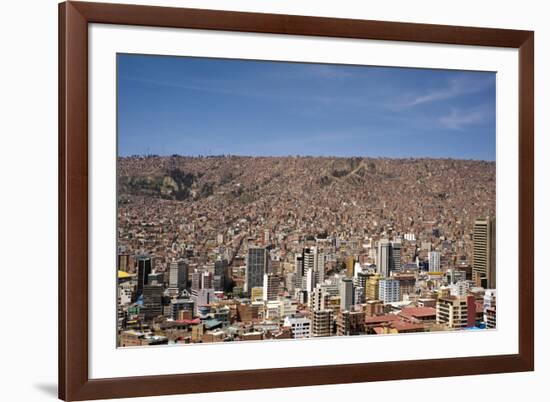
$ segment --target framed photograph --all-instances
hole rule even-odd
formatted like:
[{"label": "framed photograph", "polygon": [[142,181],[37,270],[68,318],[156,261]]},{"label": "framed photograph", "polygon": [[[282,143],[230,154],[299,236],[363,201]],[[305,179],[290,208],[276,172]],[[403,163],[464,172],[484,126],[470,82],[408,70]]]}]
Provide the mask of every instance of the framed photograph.
[{"label": "framed photograph", "polygon": [[59,395],[65,401],[527,371],[534,369],[533,222],[534,32],[526,31],[114,4],[66,2],[59,5]]}]

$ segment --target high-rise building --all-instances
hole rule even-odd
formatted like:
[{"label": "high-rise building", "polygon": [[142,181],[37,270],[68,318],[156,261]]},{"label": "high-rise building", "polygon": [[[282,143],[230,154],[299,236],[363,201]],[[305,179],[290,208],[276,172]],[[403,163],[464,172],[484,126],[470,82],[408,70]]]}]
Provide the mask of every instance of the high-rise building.
[{"label": "high-rise building", "polygon": [[198,270],[195,269],[192,274],[191,277],[191,291],[194,296],[198,295],[198,291],[202,288],[202,272]]},{"label": "high-rise building", "polygon": [[351,335],[356,335],[364,333],[365,321],[365,311],[358,312],[342,311],[338,313],[336,320],[337,336]]},{"label": "high-rise building", "polygon": [[322,337],[331,336],[333,333],[333,311],[329,309],[322,310],[314,310],[312,314],[311,333],[311,337]]},{"label": "high-rise building", "polygon": [[401,261],[401,247],[402,245],[401,240],[396,240],[391,242],[386,239],[381,239],[378,244],[377,267],[377,272],[381,275],[385,277],[390,276],[391,272],[400,271],[402,266]]},{"label": "high-rise building", "polygon": [[414,273],[404,272],[401,272],[392,274],[392,279],[396,279],[399,283],[400,291],[400,296],[402,299],[404,295],[411,295],[415,293],[416,283],[416,277]]},{"label": "high-rise building", "polygon": [[324,281],[325,277],[325,271],[326,255],[322,252],[324,251],[317,251],[316,261],[315,265],[316,269],[316,279],[317,283],[321,283]]},{"label": "high-rise building", "polygon": [[225,290],[227,284],[228,270],[228,261],[225,259],[217,259],[214,264],[214,276],[215,284],[214,288],[218,291]]},{"label": "high-rise building", "polygon": [[366,288],[366,284],[368,280],[369,277],[373,275],[368,273],[362,272],[358,272],[356,276],[354,278],[354,286]]},{"label": "high-rise building", "polygon": [[383,239],[379,241],[378,247],[377,268],[377,272],[384,277],[388,277],[390,273],[391,267],[391,243],[387,239]]},{"label": "high-rise building", "polygon": [[327,288],[318,284],[311,294],[309,296],[309,308],[312,310],[325,310],[328,306],[328,301],[330,296],[329,292]]},{"label": "high-rise building", "polygon": [[202,288],[205,289],[214,289],[214,287],[213,274],[210,272],[204,272],[203,271],[201,280],[202,282]]},{"label": "high-rise building", "polygon": [[302,284],[302,279],[305,273],[304,268],[304,264],[303,255],[301,254],[296,254],[295,257],[295,274],[296,286],[300,288],[301,288]]},{"label": "high-rise building", "polygon": [[474,249],[472,274],[475,285],[493,289],[496,288],[496,223],[494,219],[475,220],[473,237]]},{"label": "high-rise building", "polygon": [[429,251],[428,254],[429,272],[440,272],[441,268],[441,261],[440,263],[441,257],[441,253],[438,251]]},{"label": "high-rise building", "polygon": [[391,272],[400,271],[401,269],[401,247],[402,245],[401,240],[396,240],[391,243],[391,259],[390,270]]},{"label": "high-rise building", "polygon": [[400,284],[398,280],[394,279],[383,279],[379,281],[379,300],[381,300],[384,304],[398,302],[400,299]]},{"label": "high-rise building", "polygon": [[315,273],[313,269],[308,269],[304,278],[304,283],[302,287],[304,289],[305,289],[308,294],[308,295],[312,292],[315,287],[317,283],[316,278],[317,278]]},{"label": "high-rise building", "polygon": [[460,297],[450,296],[448,297],[440,298],[437,303],[436,313],[437,323],[439,324],[443,324],[450,329],[457,329],[471,327],[475,326],[476,310],[476,306],[474,296],[464,296]]},{"label": "high-rise building", "polygon": [[245,281],[245,292],[249,292],[254,287],[262,287],[264,274],[268,271],[268,253],[266,248],[252,247],[249,248],[246,262]]},{"label": "high-rise building", "polygon": [[354,296],[353,281],[350,277],[346,277],[341,279],[339,291],[340,295],[340,309],[344,311],[350,310],[351,307],[354,303]]},{"label": "high-rise building", "polygon": [[145,320],[149,320],[158,316],[162,315],[162,297],[164,289],[162,285],[157,284],[153,285],[148,284],[143,286],[143,306],[140,311],[144,314]]},{"label": "high-rise building", "polygon": [[152,260],[151,256],[147,254],[137,256],[137,296],[142,295],[143,293],[143,287],[148,284],[148,279],[149,275],[152,271]]},{"label": "high-rise building", "polygon": [[169,288],[177,288],[180,292],[187,287],[188,273],[187,269],[187,265],[183,259],[170,262],[169,271]]},{"label": "high-rise building", "polygon": [[382,278],[380,275],[375,275],[370,277],[369,277],[366,283],[366,296],[368,300],[379,300],[379,283]]},{"label": "high-rise building", "polygon": [[352,277],[354,276],[354,272],[355,260],[353,256],[348,256],[348,257],[346,260],[346,274],[348,277]]},{"label": "high-rise building", "polygon": [[280,288],[280,280],[279,276],[273,274],[269,274],[265,273],[263,281],[263,301],[272,301],[277,300]]},{"label": "high-rise building", "polygon": [[313,272],[315,269],[316,249],[314,248],[307,248],[303,249],[303,255],[304,273],[308,271],[310,268]]}]

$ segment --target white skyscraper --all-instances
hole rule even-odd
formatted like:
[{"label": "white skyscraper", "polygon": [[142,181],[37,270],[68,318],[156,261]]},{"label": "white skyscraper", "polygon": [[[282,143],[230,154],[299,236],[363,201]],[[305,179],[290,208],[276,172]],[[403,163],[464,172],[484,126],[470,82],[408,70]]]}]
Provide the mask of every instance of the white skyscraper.
[{"label": "white skyscraper", "polygon": [[354,302],[354,295],[353,282],[351,278],[342,278],[339,291],[340,295],[340,309],[344,311],[349,311]]},{"label": "white skyscraper", "polygon": [[178,289],[179,292],[187,287],[188,274],[187,276],[187,266],[183,259],[170,262],[169,275],[169,288]]},{"label": "white skyscraper", "polygon": [[316,285],[317,284],[316,279],[316,274],[313,268],[311,268],[306,270],[305,281],[305,289],[308,293],[308,295],[312,292]]},{"label": "white skyscraper", "polygon": [[400,299],[400,290],[399,281],[394,279],[383,279],[379,281],[379,299],[385,304],[389,303],[398,302]]},{"label": "white skyscraper", "polygon": [[439,272],[441,267],[440,260],[440,252],[438,251],[431,251],[428,253],[429,263],[429,272]]}]

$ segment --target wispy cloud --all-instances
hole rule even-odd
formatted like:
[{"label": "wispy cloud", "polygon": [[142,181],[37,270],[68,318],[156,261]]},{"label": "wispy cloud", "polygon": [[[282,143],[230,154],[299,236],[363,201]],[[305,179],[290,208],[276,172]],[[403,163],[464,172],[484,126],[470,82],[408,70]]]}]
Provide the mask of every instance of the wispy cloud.
[{"label": "wispy cloud", "polygon": [[463,110],[455,108],[451,109],[450,113],[439,118],[439,121],[445,128],[453,130],[460,130],[468,126],[481,124],[487,121],[490,117],[490,111],[484,107],[468,110]]},{"label": "wispy cloud", "polygon": [[482,91],[493,82],[493,77],[487,76],[491,78],[472,79],[465,76],[461,76],[449,80],[446,86],[435,88],[425,92],[416,94],[410,94],[402,101],[396,103],[397,109],[408,108],[429,103],[448,100],[465,95]]}]

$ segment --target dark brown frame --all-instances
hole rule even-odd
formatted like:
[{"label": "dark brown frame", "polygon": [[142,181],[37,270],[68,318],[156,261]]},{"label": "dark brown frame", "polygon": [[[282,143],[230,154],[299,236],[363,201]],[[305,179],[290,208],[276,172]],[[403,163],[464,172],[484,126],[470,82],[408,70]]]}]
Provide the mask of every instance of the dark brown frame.
[{"label": "dark brown frame", "polygon": [[[130,5],[72,2],[59,4],[59,397],[64,400],[80,400],[300,386],[433,377],[529,371],[534,370],[534,58],[534,32],[527,31],[342,19]],[[88,379],[88,96],[88,23],[98,23],[317,36],[519,48],[519,262],[519,354],[509,355],[287,368],[120,378]]]}]

